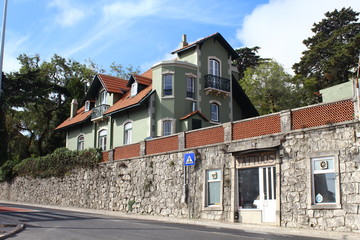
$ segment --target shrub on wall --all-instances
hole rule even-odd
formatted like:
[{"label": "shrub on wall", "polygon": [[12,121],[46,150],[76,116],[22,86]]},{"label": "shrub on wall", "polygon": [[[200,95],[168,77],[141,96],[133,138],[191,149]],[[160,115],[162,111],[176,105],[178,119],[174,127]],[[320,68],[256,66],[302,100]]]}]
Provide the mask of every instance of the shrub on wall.
[{"label": "shrub on wall", "polygon": [[66,148],[59,148],[52,153],[42,157],[32,157],[25,159],[14,167],[13,171],[19,176],[29,176],[42,178],[53,177],[62,177],[66,174],[77,168],[92,168],[96,166],[100,161],[101,157],[99,150],[93,149],[88,149],[80,151],[71,151]]}]

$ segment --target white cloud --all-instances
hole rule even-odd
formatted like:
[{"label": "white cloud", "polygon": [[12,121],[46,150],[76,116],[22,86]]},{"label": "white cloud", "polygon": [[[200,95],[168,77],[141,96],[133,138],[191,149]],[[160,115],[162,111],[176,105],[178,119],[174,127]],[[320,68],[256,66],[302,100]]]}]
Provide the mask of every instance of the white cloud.
[{"label": "white cloud", "polygon": [[23,44],[29,39],[29,36],[25,36],[17,38],[10,36],[8,40],[5,43],[6,48],[4,50],[3,71],[7,73],[18,71],[20,68],[20,64],[18,60],[17,61],[19,49],[22,49]]},{"label": "white cloud", "polygon": [[56,23],[62,26],[66,27],[75,25],[77,23],[86,16],[85,10],[86,8],[82,6],[76,7],[77,6],[73,2],[69,2],[69,0],[54,0],[49,3],[50,8],[51,7],[58,8],[60,12],[56,15],[54,19]]},{"label": "white cloud", "polygon": [[306,48],[302,41],[313,35],[311,29],[314,23],[318,22],[325,18],[324,13],[329,11],[333,11],[335,8],[339,9],[350,6],[356,11],[360,11],[360,0],[342,0],[344,1],[335,0],[270,0],[268,4],[260,5],[249,15],[244,20],[242,28],[238,30],[237,36],[244,46],[249,47],[257,46],[261,47],[259,54],[261,57],[272,58],[276,60],[284,66],[287,71],[292,72],[291,66],[300,60],[301,54]]}]

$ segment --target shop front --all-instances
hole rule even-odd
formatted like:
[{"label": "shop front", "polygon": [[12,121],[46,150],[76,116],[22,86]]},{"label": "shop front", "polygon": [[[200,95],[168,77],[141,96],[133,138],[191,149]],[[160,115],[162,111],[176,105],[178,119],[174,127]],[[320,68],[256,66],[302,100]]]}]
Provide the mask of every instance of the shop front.
[{"label": "shop front", "polygon": [[239,218],[239,222],[246,223],[255,223],[259,224],[263,223],[270,224],[279,225],[280,222],[279,213],[280,206],[279,201],[279,180],[280,162],[276,149],[262,149],[264,150],[249,151],[234,153],[236,167],[237,183],[236,197],[235,199]]}]

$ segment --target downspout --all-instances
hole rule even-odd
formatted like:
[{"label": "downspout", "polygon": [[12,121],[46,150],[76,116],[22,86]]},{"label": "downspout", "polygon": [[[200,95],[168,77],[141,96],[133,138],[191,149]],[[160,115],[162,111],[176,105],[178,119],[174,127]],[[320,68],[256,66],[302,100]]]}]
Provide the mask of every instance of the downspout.
[{"label": "downspout", "polygon": [[357,110],[357,119],[360,120],[360,99],[359,86],[360,64],[360,52],[359,54],[359,61],[358,63],[357,74],[355,88],[356,94],[355,92],[356,96],[356,100],[357,104],[356,102]]},{"label": "downspout", "polygon": [[230,122],[233,122],[233,92],[232,75],[232,62],[231,55],[230,55],[228,60],[229,68],[228,72],[230,77]]}]

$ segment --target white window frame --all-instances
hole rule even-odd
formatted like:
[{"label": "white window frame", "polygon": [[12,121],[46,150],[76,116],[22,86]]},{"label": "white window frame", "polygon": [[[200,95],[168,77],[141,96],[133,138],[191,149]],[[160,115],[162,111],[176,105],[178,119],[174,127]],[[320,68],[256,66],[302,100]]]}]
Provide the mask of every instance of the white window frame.
[{"label": "white window frame", "polygon": [[85,103],[85,112],[88,112],[90,109],[90,101],[87,100]]},{"label": "white window frame", "polygon": [[[162,123],[162,136],[167,136],[173,134],[173,130],[172,132],[173,126],[173,121],[171,120],[163,120]],[[164,125],[169,123],[170,124],[170,128],[169,130],[171,131],[166,131],[166,125]]]},{"label": "white window frame", "polygon": [[102,90],[100,93],[100,102],[99,100],[100,104],[100,105],[107,104],[107,92],[106,90]]},{"label": "white window frame", "polygon": [[[309,172],[310,174],[308,184],[308,190],[307,205],[308,209],[337,209],[341,208],[340,184],[339,167],[339,151],[329,151],[327,152],[319,152],[311,153],[307,159]],[[325,174],[326,173],[335,173],[335,202],[327,202],[321,203],[316,201],[315,190],[314,175],[317,174],[321,174],[321,173]],[[326,169],[326,168],[319,170],[314,170],[314,161],[327,161],[332,159],[333,163],[333,169]]]},{"label": "white window frame", "polygon": [[127,145],[132,143],[132,136],[133,122],[126,122],[124,125],[124,145]]},{"label": "white window frame", "polygon": [[215,76],[221,77],[221,60],[216,57],[212,56],[211,55],[208,59],[208,74]]},{"label": "white window frame", "polygon": [[[203,194],[204,192],[203,210],[216,211],[222,211],[223,209],[223,182],[224,170],[224,166],[214,165],[210,165],[208,169],[204,170],[204,189]],[[211,182],[219,182],[220,184],[219,197],[220,201],[219,204],[210,205],[209,201],[209,191],[211,191],[211,189],[209,189],[209,183],[213,183]],[[217,179],[215,180],[209,180],[209,173],[211,173],[212,172],[217,172],[218,174]]]},{"label": "white window frame", "polygon": [[131,97],[137,96],[136,95],[138,91],[138,83],[135,81],[131,86]]},{"label": "white window frame", "polygon": [[[172,73],[164,73],[162,79],[163,79],[162,82],[162,96],[166,98],[167,97],[173,97],[174,95],[174,74]],[[170,80],[171,86],[171,94],[167,94],[166,91],[167,90],[169,90],[165,88],[168,84],[170,82],[166,82],[168,81],[167,77],[171,77],[171,82]]]},{"label": "white window frame", "polygon": [[[210,121],[212,122],[216,122],[216,123],[220,122],[219,115],[220,110],[220,106],[219,104],[215,102],[211,102],[210,105]],[[213,114],[213,106],[216,106],[216,115],[215,117],[217,118],[212,118],[214,117]]]},{"label": "white window frame", "polygon": [[[83,134],[80,134],[77,138],[77,150],[79,151],[84,150],[85,144],[85,138]],[[82,139],[81,141],[79,140]]]},{"label": "white window frame", "polygon": [[[103,150],[101,151],[106,151],[107,146],[107,129],[100,129],[98,132],[98,148],[100,148]],[[106,134],[102,134],[105,132]]]},{"label": "white window frame", "polygon": [[[186,98],[193,99],[195,99],[195,78],[191,76],[186,76]],[[189,98],[188,93],[191,93],[192,95],[192,97],[190,97]]]}]

